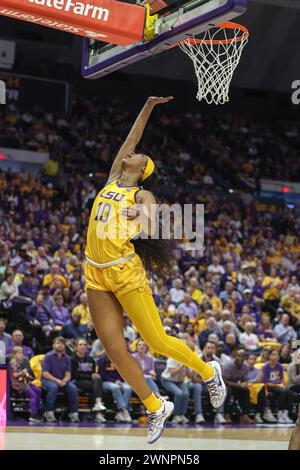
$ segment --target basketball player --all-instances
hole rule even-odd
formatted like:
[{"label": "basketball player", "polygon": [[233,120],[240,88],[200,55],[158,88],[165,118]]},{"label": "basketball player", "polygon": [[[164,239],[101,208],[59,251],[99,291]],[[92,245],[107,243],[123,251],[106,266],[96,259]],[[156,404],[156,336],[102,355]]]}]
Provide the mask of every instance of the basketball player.
[{"label": "basketball player", "polygon": [[300,405],[299,403],[298,413],[298,417],[296,423],[296,425],[291,437],[289,444],[289,449],[287,450],[300,450]]},{"label": "basketball player", "polygon": [[[162,434],[165,422],[172,413],[174,407],[173,403],[156,397],[145,380],[142,370],[137,362],[127,350],[123,332],[122,311],[126,313],[143,339],[153,351],[173,359],[197,372],[207,384],[212,405],[217,409],[223,402],[226,395],[226,388],[222,378],[220,366],[217,362],[204,363],[182,340],[167,335],[165,331],[153,298],[146,271],[154,270],[160,275],[170,264],[171,256],[164,244],[165,240],[147,240],[148,244],[131,241],[142,230],[148,234],[154,234],[154,222],[150,215],[156,201],[150,190],[156,180],[157,174],[154,162],[149,156],[135,152],[149,118],[155,106],[169,102],[172,98],[149,97],[113,162],[106,185],[98,194],[93,204],[88,228],[84,270],[89,307],[96,332],[108,355],[123,378],[137,394],[147,409],[148,417],[148,443],[154,443]],[[122,208],[125,204],[128,218],[126,227],[120,227]],[[142,225],[136,220],[142,210],[147,222]],[[120,231],[123,236],[116,236]]]}]

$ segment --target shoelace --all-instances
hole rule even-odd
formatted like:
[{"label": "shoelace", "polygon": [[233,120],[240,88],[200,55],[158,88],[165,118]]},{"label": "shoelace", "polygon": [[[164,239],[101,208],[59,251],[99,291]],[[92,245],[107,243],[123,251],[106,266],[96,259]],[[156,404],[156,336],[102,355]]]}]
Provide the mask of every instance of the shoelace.
[{"label": "shoelace", "polygon": [[215,397],[219,395],[219,388],[218,386],[215,378],[213,378],[212,382],[208,384],[207,385],[209,389],[210,395],[213,397]]},{"label": "shoelace", "polygon": [[156,414],[154,413],[149,413],[148,416],[148,424],[149,432],[152,433],[156,431],[156,429],[159,425],[161,421],[162,417],[163,416],[156,416]]}]

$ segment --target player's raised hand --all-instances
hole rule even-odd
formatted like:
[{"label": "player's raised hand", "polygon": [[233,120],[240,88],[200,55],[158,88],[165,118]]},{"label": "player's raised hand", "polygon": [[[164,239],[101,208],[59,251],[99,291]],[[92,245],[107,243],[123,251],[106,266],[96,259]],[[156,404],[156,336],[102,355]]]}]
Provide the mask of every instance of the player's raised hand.
[{"label": "player's raised hand", "polygon": [[148,103],[153,106],[157,105],[158,104],[163,104],[168,102],[172,100],[173,100],[174,97],[173,96],[163,97],[156,97],[152,96],[147,99],[147,103]]}]

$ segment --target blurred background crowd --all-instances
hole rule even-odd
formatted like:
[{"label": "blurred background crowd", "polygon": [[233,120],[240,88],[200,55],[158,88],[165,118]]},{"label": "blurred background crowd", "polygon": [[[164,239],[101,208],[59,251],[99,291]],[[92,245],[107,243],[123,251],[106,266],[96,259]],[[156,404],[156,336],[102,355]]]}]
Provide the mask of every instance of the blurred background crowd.
[{"label": "blurred background crowd", "polygon": [[[291,423],[294,418],[293,410],[300,393],[300,355],[296,350],[300,334],[300,218],[296,207],[288,207],[282,202],[267,204],[260,199],[260,177],[300,182],[299,149],[300,133],[296,126],[258,125],[241,116],[226,115],[215,117],[185,112],[171,113],[161,110],[153,116],[141,145],[158,163],[159,181],[155,191],[161,203],[203,203],[205,215],[205,245],[203,251],[186,249],[188,240],[171,240],[175,266],[166,278],[151,276],[151,287],[167,334],[180,337],[205,360],[219,360],[229,391],[225,405],[213,415],[207,404],[205,385],[198,376],[174,361],[153,354],[141,340],[124,312],[124,333],[129,349],[141,365],[154,393],[171,396],[175,402],[173,422],[180,425],[194,419],[198,425],[211,418],[221,425],[237,419],[244,423]],[[2,146],[51,152],[42,173],[34,176],[25,170],[18,173],[0,170],[0,339],[5,345],[13,395],[25,395],[29,400],[31,420],[40,420],[43,412],[47,421],[55,421],[55,404],[61,391],[68,397],[70,420],[79,421],[79,395],[86,392],[92,396],[92,410],[98,422],[105,422],[107,408],[113,406],[116,421],[131,422],[133,392],[119,375],[97,339],[89,313],[82,269],[89,212],[93,199],[104,184],[112,159],[127,133],[134,118],[118,100],[106,106],[93,100],[77,98],[73,103],[71,115],[55,115],[38,107],[22,114],[14,103],[0,110],[0,138]]]}]

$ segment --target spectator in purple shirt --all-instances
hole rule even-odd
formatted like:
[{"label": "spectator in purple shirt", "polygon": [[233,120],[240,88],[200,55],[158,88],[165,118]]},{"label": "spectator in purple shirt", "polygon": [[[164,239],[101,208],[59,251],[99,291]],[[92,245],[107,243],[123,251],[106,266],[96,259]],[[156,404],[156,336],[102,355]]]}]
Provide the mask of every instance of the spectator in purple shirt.
[{"label": "spectator in purple shirt", "polygon": [[14,330],[12,334],[12,343],[8,346],[6,354],[9,355],[11,354],[13,349],[15,346],[19,346],[23,348],[23,351],[26,359],[30,360],[34,355],[34,353],[32,349],[28,346],[23,345],[24,337],[23,332],[20,330]]},{"label": "spectator in purple shirt", "polygon": [[19,290],[19,295],[34,300],[38,292],[38,288],[36,284],[34,283],[30,272],[28,271],[27,271],[24,273],[23,282],[18,286]]},{"label": "spectator in purple shirt", "polygon": [[141,339],[137,342],[136,349],[136,353],[133,354],[133,356],[140,365],[144,373],[145,378],[147,382],[151,389],[157,397],[161,397],[158,387],[156,383],[156,374],[154,364],[154,360],[153,356],[147,353],[148,347],[144,341]]},{"label": "spectator in purple shirt", "polygon": [[190,320],[194,320],[197,316],[198,314],[198,310],[196,305],[194,301],[191,300],[191,296],[189,293],[185,293],[184,296],[184,300],[178,306],[178,310],[181,315],[186,315],[188,316]]},{"label": "spectator in purple shirt", "polygon": [[71,383],[71,360],[65,353],[65,339],[59,336],[53,340],[53,350],[45,355],[42,365],[42,385],[47,391],[45,417],[48,422],[55,422],[54,407],[59,389],[68,395],[70,410],[69,417],[72,422],[79,422],[78,409],[78,390],[75,384]]},{"label": "spectator in purple shirt", "polygon": [[249,385],[248,380],[249,368],[245,360],[245,351],[241,349],[235,352],[234,358],[231,362],[224,365],[223,370],[223,375],[225,383],[228,389],[228,395],[227,395],[225,408],[228,409],[229,402],[231,396],[235,397],[238,401],[242,410],[242,415],[240,419],[240,423],[252,424],[255,422],[249,417],[250,399]]},{"label": "spectator in purple shirt", "polygon": [[[57,327],[61,327],[65,325],[66,323],[70,323],[71,321],[71,316],[68,310],[63,305],[63,299],[62,295],[59,292],[54,295],[54,299],[55,305],[50,311],[51,317],[55,326]],[[61,328],[56,328],[59,329]]]},{"label": "spectator in purple shirt", "polygon": [[116,402],[118,411],[115,417],[116,420],[120,422],[132,422],[132,419],[130,415],[128,410],[129,402],[132,392],[132,390],[128,384],[124,382],[123,378],[120,375],[115,367],[106,354],[102,354],[98,361],[99,370],[103,383],[103,390],[111,392]]},{"label": "spectator in purple shirt", "polygon": [[257,334],[259,338],[260,341],[264,341],[264,342],[268,341],[277,342],[277,340],[271,324],[270,318],[268,314],[263,314],[261,317],[261,321],[259,326],[257,329]]},{"label": "spectator in purple shirt", "polygon": [[11,335],[5,332],[6,326],[6,320],[2,318],[0,318],[0,341],[3,341],[5,345],[5,347],[6,351],[11,344],[12,344],[12,340]]},{"label": "spectator in purple shirt", "polygon": [[35,302],[27,308],[26,313],[26,319],[31,323],[40,326],[45,335],[48,337],[54,328],[54,324],[49,312],[43,304],[44,300],[44,297],[42,293],[39,293],[36,297]]},{"label": "spectator in purple shirt", "polygon": [[272,422],[291,424],[293,421],[290,419],[288,414],[291,403],[292,393],[283,383],[284,372],[283,367],[279,362],[279,352],[275,349],[270,349],[269,360],[263,367],[260,372],[258,381],[264,383],[265,385],[258,394],[258,411],[261,412],[265,406],[267,397],[267,393],[278,399],[278,412],[277,421],[273,414]]}]

